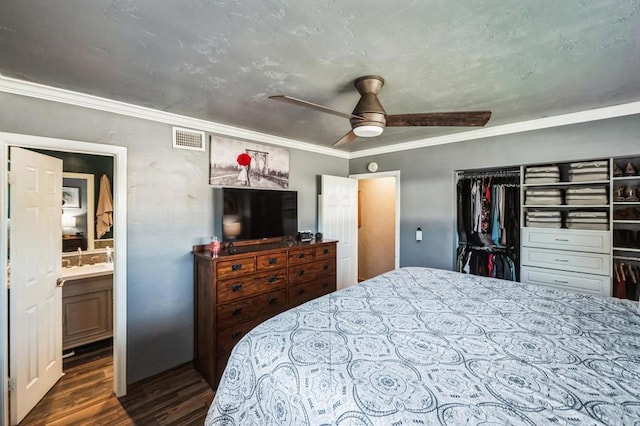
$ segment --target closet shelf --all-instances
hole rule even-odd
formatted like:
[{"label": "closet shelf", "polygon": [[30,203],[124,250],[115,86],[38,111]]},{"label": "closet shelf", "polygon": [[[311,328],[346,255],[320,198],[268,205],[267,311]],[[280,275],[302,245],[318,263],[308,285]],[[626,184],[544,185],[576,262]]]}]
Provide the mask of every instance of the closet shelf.
[{"label": "closet shelf", "polygon": [[572,209],[595,208],[602,208],[609,209],[609,204],[587,205],[574,205],[576,204],[570,205],[565,204],[559,205],[542,205],[524,204],[522,208],[552,208],[559,209],[557,208],[566,209]]},{"label": "closet shelf", "polygon": [[617,177],[613,177],[613,181],[615,182],[620,181],[629,181],[640,180],[640,175],[636,176],[627,176]]},{"label": "closet shelf", "polygon": [[640,253],[640,248],[621,247],[617,247],[615,246],[614,245],[613,250],[620,251],[632,252],[636,252]]},{"label": "closet shelf", "polygon": [[549,183],[525,183],[521,186],[526,187],[558,187],[556,188],[569,187],[583,185],[609,185],[609,180],[604,181],[587,181],[579,182],[569,181],[565,181]]},{"label": "closet shelf", "polygon": [[618,224],[640,224],[640,220],[613,220],[613,223]]},{"label": "closet shelf", "polygon": [[624,201],[626,202],[617,201],[619,202],[614,201],[613,204],[614,205],[640,205],[640,202],[630,202]]}]

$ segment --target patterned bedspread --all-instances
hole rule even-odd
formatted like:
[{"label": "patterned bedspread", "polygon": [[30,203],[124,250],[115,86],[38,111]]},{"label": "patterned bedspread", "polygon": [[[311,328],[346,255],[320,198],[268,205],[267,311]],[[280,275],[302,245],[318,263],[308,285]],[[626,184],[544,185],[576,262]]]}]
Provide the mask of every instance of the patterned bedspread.
[{"label": "patterned bedspread", "polygon": [[208,414],[206,425],[369,425],[482,424],[627,425],[640,423],[640,306],[634,302],[579,294],[441,270],[411,267],[396,270],[289,310],[255,328],[236,345]]}]

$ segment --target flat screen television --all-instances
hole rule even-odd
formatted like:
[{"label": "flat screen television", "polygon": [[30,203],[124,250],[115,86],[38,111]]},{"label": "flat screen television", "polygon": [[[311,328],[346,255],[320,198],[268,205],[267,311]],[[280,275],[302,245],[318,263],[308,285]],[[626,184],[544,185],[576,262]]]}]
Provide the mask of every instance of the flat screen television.
[{"label": "flat screen television", "polygon": [[222,188],[223,198],[222,233],[224,242],[233,241],[259,239],[296,235],[298,231],[297,210],[297,191]]}]

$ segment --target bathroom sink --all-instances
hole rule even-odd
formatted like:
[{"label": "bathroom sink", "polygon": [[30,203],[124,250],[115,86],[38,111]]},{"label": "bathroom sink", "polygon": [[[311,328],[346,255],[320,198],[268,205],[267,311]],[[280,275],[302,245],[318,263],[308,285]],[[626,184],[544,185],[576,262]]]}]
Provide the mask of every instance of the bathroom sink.
[{"label": "bathroom sink", "polygon": [[76,266],[68,268],[62,268],[62,278],[69,280],[72,279],[78,279],[99,276],[111,274],[113,273],[113,263],[99,263],[91,265],[86,265],[78,267]]}]

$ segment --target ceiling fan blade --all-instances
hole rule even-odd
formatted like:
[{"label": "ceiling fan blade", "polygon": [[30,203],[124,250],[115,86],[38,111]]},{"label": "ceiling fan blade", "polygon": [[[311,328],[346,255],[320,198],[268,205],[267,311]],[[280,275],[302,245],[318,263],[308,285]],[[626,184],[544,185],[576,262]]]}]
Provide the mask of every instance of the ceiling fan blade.
[{"label": "ceiling fan blade", "polygon": [[491,116],[491,111],[464,111],[460,112],[443,112],[423,113],[388,115],[386,115],[386,127],[392,127],[415,126],[458,126],[481,127],[487,123]]},{"label": "ceiling fan blade", "polygon": [[269,99],[293,104],[317,110],[322,112],[349,119],[356,119],[363,120],[363,118],[359,116],[334,110],[330,108],[326,107],[307,101],[306,101],[289,96],[285,95],[274,95],[269,97]]},{"label": "ceiling fan blade", "polygon": [[358,138],[357,137],[353,131],[352,129],[351,131],[346,134],[334,144],[331,146],[334,147],[334,148],[353,141]]}]

